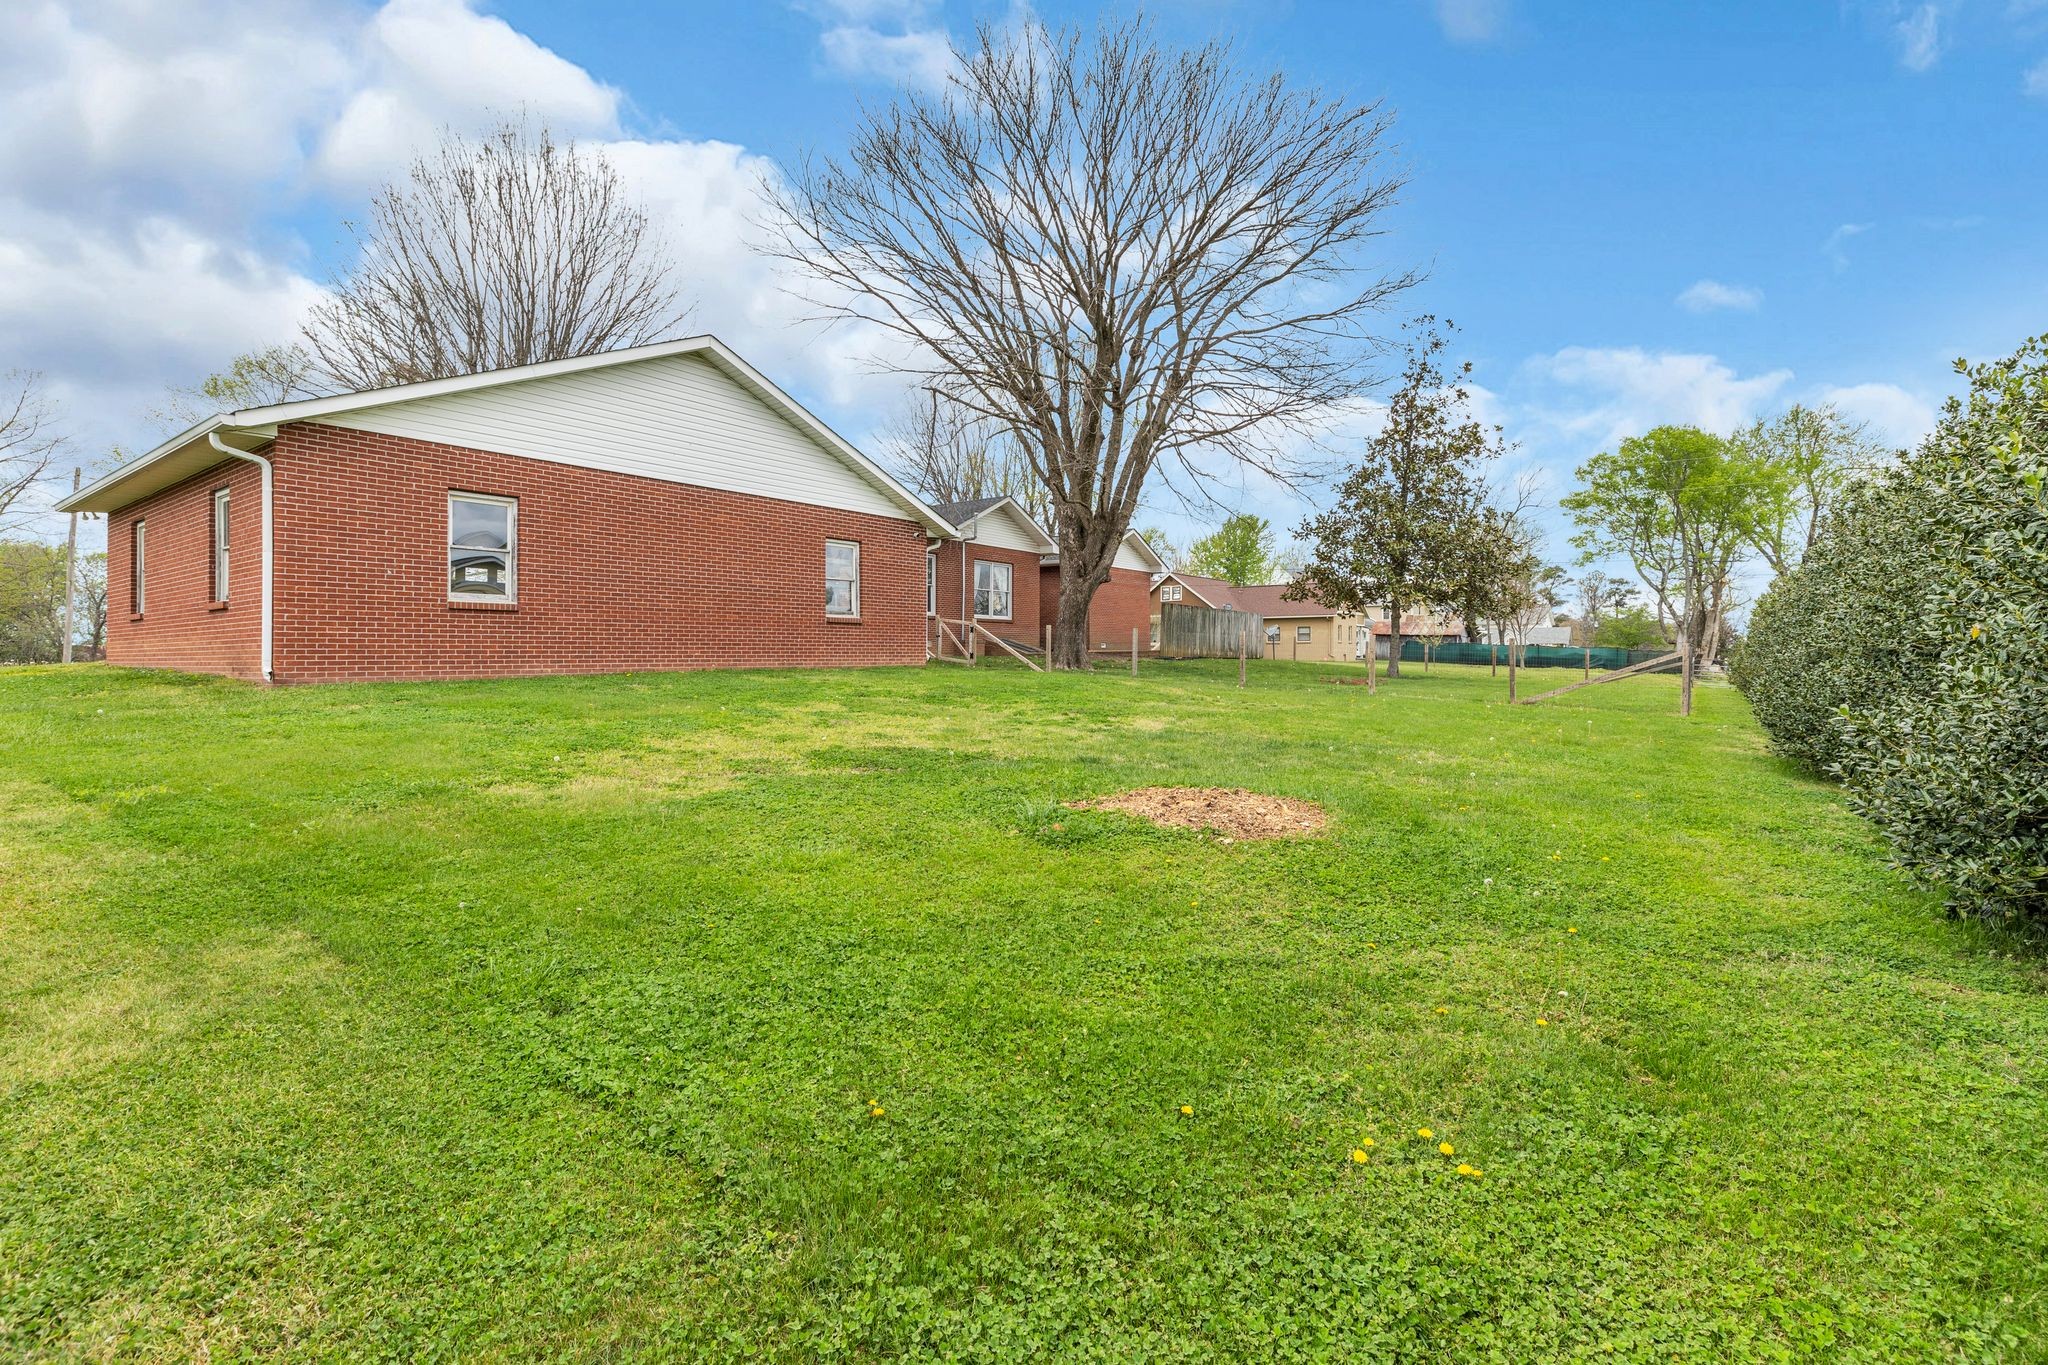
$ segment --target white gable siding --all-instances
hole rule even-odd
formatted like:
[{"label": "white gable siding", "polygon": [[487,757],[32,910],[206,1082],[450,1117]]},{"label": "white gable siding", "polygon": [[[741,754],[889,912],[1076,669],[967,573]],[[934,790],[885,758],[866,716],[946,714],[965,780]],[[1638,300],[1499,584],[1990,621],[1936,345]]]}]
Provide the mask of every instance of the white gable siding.
[{"label": "white gable siding", "polygon": [[1035,553],[1045,553],[1047,548],[1046,544],[1015,511],[1008,503],[985,512],[976,520],[973,536],[974,543],[993,547]]},{"label": "white gable siding", "polygon": [[710,362],[696,355],[679,355],[351,411],[314,419],[332,425],[809,504],[897,517],[909,515],[902,504]]},{"label": "white gable siding", "polygon": [[1113,560],[1113,568],[1138,570],[1150,573],[1156,571],[1154,562],[1148,559],[1132,546],[1129,540],[1119,543],[1119,548]]}]

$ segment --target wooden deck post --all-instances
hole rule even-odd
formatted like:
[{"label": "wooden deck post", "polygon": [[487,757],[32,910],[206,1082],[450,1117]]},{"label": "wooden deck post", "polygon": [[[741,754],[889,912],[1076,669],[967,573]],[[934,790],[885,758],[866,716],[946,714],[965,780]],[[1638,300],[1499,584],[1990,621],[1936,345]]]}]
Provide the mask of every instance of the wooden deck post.
[{"label": "wooden deck post", "polygon": [[1134,626],[1131,633],[1131,676],[1135,679],[1138,675],[1139,629]]},{"label": "wooden deck post", "polygon": [[1045,647],[1045,659],[1047,671],[1051,671],[1051,661],[1053,649],[1053,626],[1049,624],[1044,627]]}]

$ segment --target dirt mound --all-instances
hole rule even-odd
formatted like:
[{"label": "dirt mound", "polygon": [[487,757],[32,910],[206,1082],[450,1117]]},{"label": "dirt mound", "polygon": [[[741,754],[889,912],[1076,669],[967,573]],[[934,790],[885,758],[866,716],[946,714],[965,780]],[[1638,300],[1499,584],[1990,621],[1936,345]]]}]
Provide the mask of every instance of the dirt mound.
[{"label": "dirt mound", "polygon": [[1321,808],[1311,803],[1252,792],[1245,789],[1150,787],[1110,796],[1069,803],[1069,808],[1125,812],[1164,826],[1212,830],[1232,839],[1257,839],[1307,835],[1321,831],[1328,822]]}]

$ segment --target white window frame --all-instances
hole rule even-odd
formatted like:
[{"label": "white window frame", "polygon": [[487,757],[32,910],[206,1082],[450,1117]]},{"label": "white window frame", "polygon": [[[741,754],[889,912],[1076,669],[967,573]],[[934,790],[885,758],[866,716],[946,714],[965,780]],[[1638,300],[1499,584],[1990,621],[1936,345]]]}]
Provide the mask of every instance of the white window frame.
[{"label": "white window frame", "polygon": [[212,579],[211,600],[219,605],[229,601],[230,535],[230,488],[223,487],[214,490],[212,497]]},{"label": "white window frame", "polygon": [[928,616],[936,616],[937,602],[938,551],[928,550],[927,561],[928,579],[927,586],[928,590],[927,595],[928,600],[927,611]]},{"label": "white window frame", "polygon": [[139,617],[145,613],[146,593],[146,518],[138,518],[133,524],[131,530],[131,613]]},{"label": "white window frame", "polygon": [[[514,497],[450,490],[447,496],[447,520],[441,571],[449,602],[515,604],[518,598],[519,500]],[[508,507],[508,546],[505,552],[506,568],[505,592],[501,594],[458,591],[451,577],[452,555],[455,549],[454,508],[458,501]]]},{"label": "white window frame", "polygon": [[828,586],[831,581],[831,560],[833,547],[843,547],[851,549],[853,556],[853,576],[848,610],[841,612],[831,610],[829,590],[826,595],[826,615],[833,619],[858,619],[860,615],[861,575],[861,546],[859,541],[828,538],[825,543],[824,567],[826,572],[825,582]]},{"label": "white window frame", "polygon": [[[977,619],[1000,621],[1014,620],[1014,566],[1007,561],[995,560],[975,560],[974,565],[974,614]],[[996,570],[1002,570],[1006,585],[1003,591],[1004,610],[1000,613],[982,610],[984,592],[993,606],[996,590],[994,582]],[[990,570],[990,582],[986,590],[982,585],[982,571],[985,567]]]},{"label": "white window frame", "polygon": [[1160,592],[1162,602],[1178,602],[1182,600],[1181,586],[1176,583],[1162,584]]},{"label": "white window frame", "polygon": [[1295,629],[1294,643],[1312,643],[1312,626],[1298,625]]}]

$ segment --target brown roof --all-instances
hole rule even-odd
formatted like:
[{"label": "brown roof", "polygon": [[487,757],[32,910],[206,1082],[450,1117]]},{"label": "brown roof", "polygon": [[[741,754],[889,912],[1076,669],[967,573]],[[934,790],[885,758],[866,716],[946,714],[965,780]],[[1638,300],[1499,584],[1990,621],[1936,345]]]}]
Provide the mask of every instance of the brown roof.
[{"label": "brown roof", "polygon": [[1221,579],[1179,571],[1171,575],[1211,606],[1278,618],[1338,615],[1334,610],[1316,601],[1286,601],[1284,596],[1291,584],[1273,584],[1235,586]]}]

